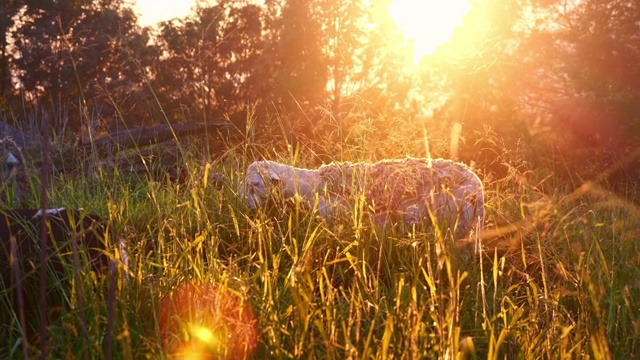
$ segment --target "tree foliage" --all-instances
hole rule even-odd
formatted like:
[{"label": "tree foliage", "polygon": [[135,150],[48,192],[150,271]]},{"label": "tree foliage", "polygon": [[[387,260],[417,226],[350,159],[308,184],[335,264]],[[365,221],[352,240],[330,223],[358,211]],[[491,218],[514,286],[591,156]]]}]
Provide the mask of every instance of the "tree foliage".
[{"label": "tree foliage", "polygon": [[15,18],[20,8],[18,0],[5,0],[0,5],[0,32],[3,34],[0,37],[0,96],[4,96],[11,88],[11,64],[9,60],[10,56],[9,42],[10,38],[9,34],[15,23]]},{"label": "tree foliage", "polygon": [[165,110],[174,113],[180,117],[204,121],[241,111],[245,105],[257,100],[259,83],[255,66],[262,54],[262,41],[261,34],[263,27],[261,10],[258,6],[249,4],[238,4],[232,1],[222,1],[214,6],[198,8],[191,16],[179,21],[161,23],[157,46],[163,51],[163,56],[158,60],[153,68],[151,85],[155,90]]},{"label": "tree foliage", "polygon": [[611,149],[616,149],[637,142],[640,129],[640,70],[636,65],[640,58],[640,6],[635,1],[607,1],[593,0],[585,2],[578,3],[571,13],[558,16],[561,27],[554,33],[555,41],[544,44],[552,47],[556,54],[555,58],[562,66],[558,68],[559,76],[567,80],[564,94],[555,99],[546,99],[559,126],[575,137],[584,146]]},{"label": "tree foliage", "polygon": [[[85,112],[88,106],[97,102],[105,103],[101,89],[107,90],[114,96],[131,90],[139,80],[139,63],[144,61],[148,34],[138,29],[135,16],[131,9],[124,7],[122,1],[80,1],[50,0],[46,1],[23,1],[18,3],[19,10],[15,17],[15,28],[10,29],[10,36],[13,40],[13,55],[10,60],[15,89],[6,89],[4,96],[16,95],[18,89],[33,103],[71,105]],[[131,60],[133,51],[138,51],[135,62]]]},{"label": "tree foliage", "polygon": [[638,144],[639,121],[640,72],[636,65],[640,59],[640,8],[632,0],[567,2],[562,0],[477,1],[449,42],[415,66],[409,46],[385,9],[391,1],[339,0],[271,0],[263,2],[223,0],[211,3],[202,0],[188,17],[162,23],[155,29],[138,27],[134,12],[121,0],[49,1],[9,0],[0,4],[2,39],[0,43],[0,88],[4,113],[16,121],[25,121],[21,107],[44,106],[61,117],[63,107],[75,125],[85,118],[101,118],[107,126],[187,120],[212,121],[229,118],[243,129],[247,108],[255,111],[259,123],[250,125],[272,137],[275,129],[289,140],[295,137],[314,141],[330,154],[343,142],[356,141],[364,146],[377,143],[394,143],[407,154],[422,155],[423,130],[428,133],[435,155],[449,156],[448,139],[458,136],[454,130],[461,126],[459,155],[463,160],[496,163],[501,149],[527,148],[545,152],[561,151],[578,162],[588,154],[603,157],[614,152],[618,158]]},{"label": "tree foliage", "polygon": [[478,2],[464,20],[464,24],[456,32],[452,41],[439,49],[432,57],[423,61],[423,70],[437,72],[440,80],[422,86],[423,91],[449,94],[447,102],[436,111],[435,122],[446,124],[442,133],[449,131],[451,123],[462,122],[463,158],[487,163],[501,162],[505,151],[500,152],[500,147],[509,151],[526,148],[540,161],[547,162],[552,158],[565,164],[556,164],[555,169],[568,167],[571,172],[588,170],[584,176],[591,176],[624,156],[638,144],[638,71],[634,65],[638,60],[640,14],[634,1],[607,1],[591,0],[578,2],[521,0],[512,2],[494,1]]}]

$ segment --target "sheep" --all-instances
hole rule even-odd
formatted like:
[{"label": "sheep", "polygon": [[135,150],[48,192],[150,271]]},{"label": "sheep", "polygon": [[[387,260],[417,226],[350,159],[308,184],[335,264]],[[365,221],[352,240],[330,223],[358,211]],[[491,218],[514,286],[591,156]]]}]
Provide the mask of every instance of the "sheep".
[{"label": "sheep", "polygon": [[241,193],[246,198],[249,208],[254,210],[262,206],[268,198],[272,188],[278,189],[283,197],[289,198],[298,195],[310,205],[317,204],[318,215],[326,219],[349,212],[355,207],[354,200],[359,198],[364,201],[364,209],[368,209],[375,221],[381,228],[403,222],[410,226],[424,224],[431,227],[433,223],[449,228],[457,240],[467,236],[476,224],[481,230],[484,217],[484,195],[482,181],[466,165],[443,159],[404,158],[383,160],[375,163],[332,162],[315,169],[298,168],[272,161],[256,161],[248,167],[244,181],[241,185]]},{"label": "sheep", "polygon": [[[33,328],[37,328],[38,290],[41,266],[47,266],[47,305],[48,309],[64,306],[66,295],[60,292],[71,284],[69,273],[64,270],[74,266],[76,253],[79,259],[86,259],[86,266],[74,270],[78,271],[93,270],[99,275],[112,266],[112,258],[107,253],[107,247],[104,240],[105,222],[96,214],[85,214],[81,209],[59,209],[0,209],[0,280],[0,301],[4,296],[16,310],[20,304],[19,294],[22,293],[24,312]],[[45,264],[41,264],[40,235],[42,220],[47,222],[47,260]],[[127,257],[122,244],[117,244],[124,263]],[[57,282],[63,285],[50,286]],[[1,316],[3,322],[9,320]]]},{"label": "sheep", "polygon": [[25,161],[21,149],[12,138],[6,137],[0,140],[0,174],[2,177],[0,185],[1,198],[5,204],[9,202],[11,198],[9,195],[9,189],[13,188],[15,201],[21,202],[26,194],[28,187],[28,181],[25,169]]}]

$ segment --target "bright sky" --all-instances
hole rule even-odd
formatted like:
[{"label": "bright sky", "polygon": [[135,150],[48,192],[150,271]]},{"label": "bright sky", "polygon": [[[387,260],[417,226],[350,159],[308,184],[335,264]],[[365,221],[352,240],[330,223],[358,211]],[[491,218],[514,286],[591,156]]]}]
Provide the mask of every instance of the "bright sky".
[{"label": "bright sky", "polygon": [[435,50],[437,46],[447,42],[451,39],[454,29],[461,24],[463,17],[470,11],[472,6],[469,0],[394,0],[388,8],[391,15],[398,25],[404,32],[408,40],[412,41],[416,52],[416,58],[431,54]]},{"label": "bright sky", "polygon": [[191,7],[195,4],[195,0],[132,0],[136,5],[135,10],[139,17],[140,26],[153,26],[159,22],[168,20],[179,17],[183,17],[189,14]]}]

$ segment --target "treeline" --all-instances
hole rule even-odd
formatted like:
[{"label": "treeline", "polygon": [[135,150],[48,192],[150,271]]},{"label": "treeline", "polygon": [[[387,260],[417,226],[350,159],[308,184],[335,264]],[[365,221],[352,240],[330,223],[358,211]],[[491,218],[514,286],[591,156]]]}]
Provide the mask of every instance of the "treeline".
[{"label": "treeline", "polygon": [[397,49],[383,43],[387,37],[397,44],[403,39],[396,31],[395,38],[386,33],[391,20],[384,17],[384,5],[370,6],[363,1],[338,2],[297,0],[269,1],[257,6],[251,1],[220,1],[212,6],[201,2],[190,17],[160,24],[158,29],[139,28],[135,14],[120,0],[92,1],[9,1],[2,4],[10,20],[2,26],[4,35],[1,90],[4,110],[20,121],[25,103],[56,107],[75,122],[97,114],[108,123],[151,123],[168,120],[216,121],[227,117],[242,122],[249,107],[261,112],[311,119],[326,111],[337,115],[348,98],[358,94],[362,101],[374,104],[382,112],[401,104],[409,86],[398,86],[403,63],[395,53]]},{"label": "treeline", "polygon": [[[425,142],[433,156],[451,156],[483,164],[488,171],[512,171],[517,159],[528,168],[544,167],[571,179],[577,170],[582,177],[596,176],[603,169],[633,155],[640,138],[640,7],[634,0],[545,0],[479,0],[454,34],[452,41],[415,65],[411,49],[385,10],[390,1],[289,0],[200,2],[190,16],[161,24],[157,29],[141,28],[132,9],[122,0],[81,1],[4,0],[0,6],[0,117],[10,124],[31,124],[46,112],[55,125],[77,130],[82,125],[104,131],[147,124],[190,121],[205,122],[231,121],[251,140],[269,139],[283,146],[307,147],[320,157],[346,158],[362,156],[381,157],[425,154]],[[625,179],[634,179],[638,173],[630,165],[617,172]],[[346,143],[350,149],[362,149],[362,154],[344,153]]]}]

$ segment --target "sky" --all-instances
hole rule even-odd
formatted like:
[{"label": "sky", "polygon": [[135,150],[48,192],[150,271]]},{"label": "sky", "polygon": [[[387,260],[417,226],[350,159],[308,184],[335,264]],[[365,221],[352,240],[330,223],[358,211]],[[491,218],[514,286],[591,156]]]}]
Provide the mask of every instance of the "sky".
[{"label": "sky", "polygon": [[195,4],[195,0],[132,0],[136,4],[135,9],[136,13],[139,17],[140,26],[152,26],[159,22],[168,20],[179,17],[183,17],[189,14],[191,7]]}]

